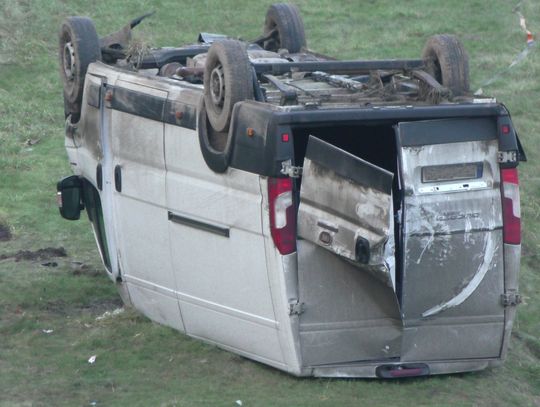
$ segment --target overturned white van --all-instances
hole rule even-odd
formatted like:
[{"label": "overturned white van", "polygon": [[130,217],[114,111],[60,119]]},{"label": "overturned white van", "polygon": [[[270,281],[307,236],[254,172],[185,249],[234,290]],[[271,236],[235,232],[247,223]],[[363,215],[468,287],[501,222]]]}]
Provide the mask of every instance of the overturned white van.
[{"label": "overturned white van", "polygon": [[60,32],[60,60],[66,115],[66,148],[74,175],[58,182],[60,212],[67,219],[78,219],[82,208],[87,210],[108,275],[116,283],[124,300],[148,317],[197,338],[296,375],[393,378],[478,370],[499,364],[505,357],[519,296],[517,283],[520,259],[520,214],[517,166],[525,157],[506,107],[492,99],[469,96],[467,55],[456,38],[445,34],[431,37],[420,60],[337,61],[306,49],[303,24],[296,6],[275,3],[268,9],[263,35],[249,44],[203,32],[196,44],[178,48],[161,48],[134,55],[128,46],[131,29],[141,21],[137,19],[120,31],[99,39],[91,20],[80,16],[67,19]]}]

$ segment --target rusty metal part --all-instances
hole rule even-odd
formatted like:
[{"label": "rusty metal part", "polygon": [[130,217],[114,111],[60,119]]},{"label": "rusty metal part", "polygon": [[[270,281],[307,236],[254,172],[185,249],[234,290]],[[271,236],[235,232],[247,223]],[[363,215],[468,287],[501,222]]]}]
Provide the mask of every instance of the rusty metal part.
[{"label": "rusty metal part", "polygon": [[209,89],[212,102],[214,106],[223,106],[225,99],[225,79],[224,68],[219,62],[210,73]]},{"label": "rusty metal part", "polygon": [[253,44],[257,44],[261,46],[262,46],[264,42],[274,37],[278,32],[277,28],[275,28],[266,33],[249,42]]},{"label": "rusty metal part", "polygon": [[279,54],[281,58],[285,59],[290,62],[318,62],[331,60],[331,58],[324,56],[316,55],[313,53],[309,52],[295,53],[291,54],[291,53],[286,52]]},{"label": "rusty metal part", "polygon": [[317,71],[312,73],[312,77],[315,81],[319,81],[326,82],[332,85],[348,89],[354,91],[362,90],[366,88],[366,85],[362,83],[340,75],[332,75],[321,71]]},{"label": "rusty metal part", "polygon": [[119,30],[104,37],[100,38],[100,44],[101,48],[123,49],[127,48],[131,39],[131,30],[146,18],[156,13],[153,11],[143,15],[132,20],[126,25]]},{"label": "rusty metal part", "polygon": [[200,77],[202,78],[204,75],[204,68],[202,67],[186,67],[182,66],[176,70],[176,75],[183,77],[187,77],[191,76]]},{"label": "rusty metal part", "polygon": [[281,95],[280,101],[280,105],[293,105],[298,104],[298,97],[297,92],[293,89],[291,89],[291,86],[272,75],[261,75],[276,87],[279,91]]},{"label": "rusty metal part", "polygon": [[170,77],[176,74],[177,70],[183,66],[179,63],[177,62],[173,62],[163,65],[159,70],[159,75],[162,76],[166,77]]},{"label": "rusty metal part", "polygon": [[420,87],[419,92],[422,99],[426,100],[431,103],[436,104],[440,103],[441,100],[451,98],[452,95],[450,90],[442,85],[434,78],[428,73],[424,71],[418,70],[412,70],[412,76],[420,81]]},{"label": "rusty metal part", "polygon": [[228,36],[221,34],[210,33],[204,32],[200,32],[198,38],[198,42],[201,43],[207,44],[211,44],[216,41],[229,38]]},{"label": "rusty metal part", "polygon": [[319,53],[314,51],[310,49],[306,49],[305,52],[305,53],[313,56],[319,59],[319,60],[336,61],[339,59],[332,57],[325,54]]}]

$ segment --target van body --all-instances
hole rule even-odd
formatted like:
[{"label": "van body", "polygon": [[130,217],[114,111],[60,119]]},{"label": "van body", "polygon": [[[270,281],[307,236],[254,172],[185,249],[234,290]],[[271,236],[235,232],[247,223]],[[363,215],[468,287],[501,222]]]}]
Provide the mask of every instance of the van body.
[{"label": "van body", "polygon": [[[410,102],[357,104],[341,100],[329,104],[283,103],[284,90],[268,85],[263,100],[247,100],[236,103],[230,120],[228,166],[216,171],[219,159],[200,136],[211,132],[203,107],[203,85],[98,61],[90,64],[85,77],[80,119],[67,118],[65,145],[107,274],[119,289],[123,299],[146,316],[190,336],[299,376],[392,378],[479,370],[500,364],[505,357],[519,297],[520,237],[519,187],[516,167],[523,153],[506,107],[492,99],[465,98],[449,103]],[[348,95],[326,82],[311,82],[335,95]]]}]

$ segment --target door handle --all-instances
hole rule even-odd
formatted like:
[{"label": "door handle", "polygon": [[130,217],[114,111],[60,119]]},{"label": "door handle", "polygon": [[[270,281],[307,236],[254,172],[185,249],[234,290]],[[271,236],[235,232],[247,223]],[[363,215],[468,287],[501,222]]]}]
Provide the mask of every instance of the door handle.
[{"label": "door handle", "polygon": [[115,188],[117,192],[121,192],[122,190],[122,174],[121,167],[120,165],[116,165],[114,169],[114,176]]},{"label": "door handle", "polygon": [[97,186],[100,191],[102,191],[103,187],[103,174],[102,167],[101,163],[99,163],[96,168],[96,180]]}]

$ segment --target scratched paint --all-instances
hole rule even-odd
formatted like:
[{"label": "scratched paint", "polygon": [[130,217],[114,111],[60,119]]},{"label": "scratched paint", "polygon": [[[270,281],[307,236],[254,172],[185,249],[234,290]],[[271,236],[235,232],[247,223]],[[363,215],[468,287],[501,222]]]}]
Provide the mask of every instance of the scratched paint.
[{"label": "scratched paint", "polygon": [[[405,189],[404,210],[404,252],[403,313],[406,320],[438,315],[445,310],[457,307],[473,295],[490,270],[499,274],[501,265],[497,264],[501,248],[495,230],[502,228],[498,164],[496,160],[497,140],[444,144],[402,149],[403,184]],[[483,171],[476,181],[482,181],[486,187],[476,190],[423,193],[420,188],[424,186],[421,175],[422,167],[428,165],[449,165],[464,162],[481,162]]]},{"label": "scratched paint", "polygon": [[[392,195],[361,185],[347,179],[307,158],[304,161],[298,224],[298,235],[349,261],[357,267],[375,276],[389,286],[395,289],[395,253],[393,229]],[[367,264],[361,264],[357,261],[356,243],[361,238],[369,241],[369,260]]]},{"label": "scratched paint", "polygon": [[435,315],[447,309],[455,307],[461,304],[472,295],[472,294],[478,287],[484,278],[491,266],[495,254],[499,248],[499,247],[495,245],[491,234],[485,234],[484,245],[484,255],[482,263],[479,266],[476,272],[468,284],[454,297],[449,300],[444,302],[429,309],[422,313],[422,317],[424,318]]}]

